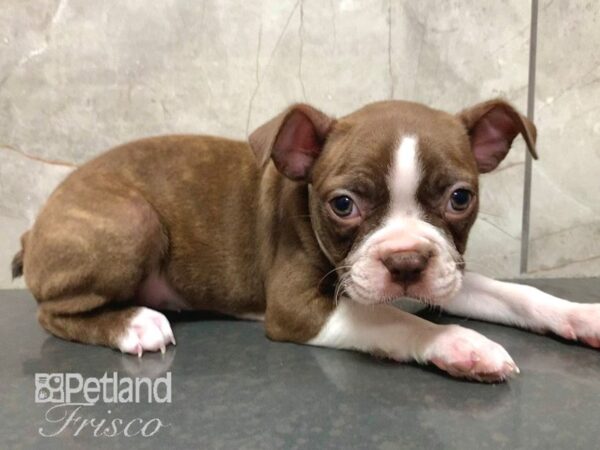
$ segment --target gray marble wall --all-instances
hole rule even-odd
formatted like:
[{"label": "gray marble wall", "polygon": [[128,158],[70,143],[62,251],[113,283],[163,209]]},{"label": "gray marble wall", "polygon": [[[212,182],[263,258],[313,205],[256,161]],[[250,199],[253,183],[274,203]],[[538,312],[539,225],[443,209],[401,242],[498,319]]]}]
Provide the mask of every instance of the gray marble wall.
[{"label": "gray marble wall", "polygon": [[[22,286],[21,282],[11,283],[8,267],[21,233],[27,229],[47,195],[72,168],[33,159],[60,160],[77,165],[111,146],[142,136],[178,132],[210,133],[243,139],[252,129],[293,101],[306,101],[339,116],[371,101],[390,98],[411,99],[452,111],[493,96],[503,96],[526,111],[531,4],[521,0],[484,1],[280,0],[259,1],[127,0],[4,0],[0,9],[0,269],[0,287]],[[534,164],[532,200],[530,274],[534,276],[600,275],[600,52],[600,3],[593,1],[544,1],[540,2],[535,116],[538,120],[540,161]],[[524,172],[524,148],[521,142],[497,171],[483,177],[482,213],[472,235],[468,256],[469,266],[494,276],[511,277],[518,276]]]},{"label": "gray marble wall", "polygon": [[533,170],[530,274],[538,276],[589,276],[600,275],[600,1],[547,1],[541,3],[538,34],[538,58],[535,113],[539,131],[539,146],[542,157]]}]

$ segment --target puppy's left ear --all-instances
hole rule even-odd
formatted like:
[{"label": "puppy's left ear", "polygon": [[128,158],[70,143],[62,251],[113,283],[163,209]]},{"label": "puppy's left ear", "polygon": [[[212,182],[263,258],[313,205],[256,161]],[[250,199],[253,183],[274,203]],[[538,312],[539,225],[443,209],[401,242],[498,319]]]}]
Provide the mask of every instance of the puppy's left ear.
[{"label": "puppy's left ear", "polygon": [[458,116],[465,126],[469,136],[473,153],[477,162],[480,174],[489,172],[496,168],[509,152],[513,141],[517,134],[522,135],[533,158],[537,160],[537,153],[535,148],[536,130],[535,125],[528,119],[520,114],[512,105],[501,99],[494,99],[476,105],[460,112]]},{"label": "puppy's left ear", "polygon": [[272,158],[277,169],[288,178],[299,181],[306,180],[314,163],[321,152],[327,137],[336,120],[307,104],[294,104],[282,113],[258,128],[249,137],[249,143],[254,152],[261,168]]}]

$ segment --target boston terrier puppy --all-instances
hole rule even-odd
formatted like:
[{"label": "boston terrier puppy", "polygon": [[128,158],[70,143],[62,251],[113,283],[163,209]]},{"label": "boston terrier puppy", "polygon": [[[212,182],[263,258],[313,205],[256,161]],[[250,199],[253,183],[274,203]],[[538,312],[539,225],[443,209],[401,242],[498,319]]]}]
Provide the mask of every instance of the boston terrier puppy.
[{"label": "boston terrier puppy", "polygon": [[407,297],[455,314],[517,326],[600,347],[600,304],[576,304],[544,293],[532,287],[497,281],[466,271],[463,256],[479,204],[478,175],[496,169],[520,133],[535,158],[536,127],[504,100],[494,99],[452,114],[407,101],[386,101],[370,104],[338,120],[306,104],[294,104],[251,134],[247,142],[208,136],[177,135],[144,139],[112,149],[78,168],[57,187],[30,230],[22,236],[22,249],[13,260],[13,276],[24,274],[27,285],[38,302],[38,320],[46,330],[64,339],[111,347],[140,357],[144,351],[162,351],[175,341],[169,321],[159,310],[207,310],[242,318],[262,320],[269,339],[368,352],[397,360],[433,364],[454,376],[489,382],[502,381],[520,371],[502,346],[463,326],[435,324],[396,308],[390,302]]}]

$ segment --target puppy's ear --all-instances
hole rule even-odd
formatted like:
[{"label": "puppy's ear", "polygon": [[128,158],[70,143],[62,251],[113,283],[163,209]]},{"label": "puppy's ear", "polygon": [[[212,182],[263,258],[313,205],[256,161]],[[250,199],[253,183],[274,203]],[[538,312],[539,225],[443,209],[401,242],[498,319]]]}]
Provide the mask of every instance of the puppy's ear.
[{"label": "puppy's ear", "polygon": [[506,157],[514,139],[519,133],[522,135],[533,158],[538,159],[535,147],[536,133],[535,125],[525,117],[520,114],[508,103],[501,99],[494,99],[476,105],[460,112],[458,116],[465,126],[469,136],[472,148],[480,173],[491,172]]},{"label": "puppy's ear", "polygon": [[254,131],[249,137],[249,143],[254,152],[261,167],[264,166],[271,157],[277,169],[284,175],[293,180],[306,180],[315,161],[322,151],[325,141],[335,122],[334,119],[307,104],[295,104],[290,107],[280,114]]}]

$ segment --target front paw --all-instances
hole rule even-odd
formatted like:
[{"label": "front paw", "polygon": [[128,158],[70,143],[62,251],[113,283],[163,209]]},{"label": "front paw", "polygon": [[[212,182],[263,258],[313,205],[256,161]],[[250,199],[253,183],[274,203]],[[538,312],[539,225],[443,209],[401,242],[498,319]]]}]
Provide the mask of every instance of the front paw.
[{"label": "front paw", "polygon": [[594,348],[600,348],[600,304],[572,304],[567,309],[564,315],[564,324],[557,330],[557,334],[566,339],[573,340],[578,340]]},{"label": "front paw", "polygon": [[454,325],[448,325],[431,341],[425,353],[425,359],[453,376],[487,382],[496,382],[503,381],[512,376],[519,373],[519,369],[503,347],[472,330]]}]

